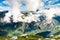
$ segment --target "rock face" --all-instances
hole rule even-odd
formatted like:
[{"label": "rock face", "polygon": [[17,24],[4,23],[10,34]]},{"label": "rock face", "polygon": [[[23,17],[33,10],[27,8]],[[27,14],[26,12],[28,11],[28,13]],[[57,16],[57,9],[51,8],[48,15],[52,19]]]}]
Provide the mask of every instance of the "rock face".
[{"label": "rock face", "polygon": [[8,11],[1,11],[0,14],[0,23],[1,25],[3,21],[3,17],[4,18],[6,13],[8,13]]},{"label": "rock face", "polygon": [[[60,20],[57,18],[60,18],[60,16],[57,16],[53,18],[53,22],[49,24],[44,24],[44,22],[42,21],[44,21],[46,17],[44,15],[39,17],[40,19],[39,20],[41,21],[36,22],[32,21],[31,23],[27,23],[19,22],[14,23],[12,19],[12,22],[11,23],[7,23],[3,25],[0,24],[0,32],[1,30],[0,36],[5,36],[3,35],[13,36],[20,36],[24,34],[31,35],[29,34],[34,35],[40,35],[44,37],[47,37],[51,35],[52,34],[54,34],[56,26],[60,25]],[[0,12],[0,17],[2,17],[3,18],[6,12],[7,13],[9,11],[3,11],[5,12]],[[56,28],[56,30],[57,30],[57,29]],[[6,34],[3,34],[4,33]],[[44,35],[45,34],[47,35]],[[2,34],[2,35],[1,35],[1,34]]]},{"label": "rock face", "polygon": [[7,12],[8,14],[8,11],[4,11],[0,12],[0,18],[3,18],[4,17]]}]

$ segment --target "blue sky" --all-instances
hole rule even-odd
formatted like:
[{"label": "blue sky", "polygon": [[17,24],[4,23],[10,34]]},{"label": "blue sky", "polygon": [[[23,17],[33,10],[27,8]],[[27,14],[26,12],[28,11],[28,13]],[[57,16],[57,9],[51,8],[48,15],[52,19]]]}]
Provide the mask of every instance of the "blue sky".
[{"label": "blue sky", "polygon": [[[43,0],[43,1],[45,4],[46,5],[50,4],[47,2],[52,1],[51,4],[52,5],[56,4],[60,4],[60,0],[56,1],[57,0],[47,0],[49,1]],[[7,6],[1,2],[5,1],[4,0],[0,0],[1,5],[0,6],[2,5]],[[25,5],[27,4],[22,3],[22,5],[26,6]]]},{"label": "blue sky", "polygon": [[[7,5],[2,3],[4,0],[0,0],[0,6],[6,6],[7,8]],[[22,6],[26,6],[26,4],[24,3],[22,3]]]},{"label": "blue sky", "polygon": [[[44,2],[44,6],[48,6],[49,4],[52,5],[60,4],[60,0],[41,0]],[[0,6],[4,7],[8,7],[6,4],[2,3],[4,0],[0,0]],[[23,2],[21,7],[23,7],[21,9],[25,8],[26,4],[24,3]]]},{"label": "blue sky", "polygon": [[[59,4],[60,4],[60,0],[49,0],[47,1],[43,0],[43,1],[46,7],[47,6],[50,4],[52,5]],[[50,3],[49,4],[49,2],[50,2]]]},{"label": "blue sky", "polygon": [[[57,5],[59,5],[60,6],[60,0],[42,0],[43,2],[42,3],[40,2],[43,5],[42,8],[44,7],[48,7],[51,8],[50,10],[47,11],[45,11],[45,9],[43,10],[42,9],[40,11],[45,12],[48,18],[52,18],[54,14],[56,14],[58,12],[59,14],[56,15],[60,15],[60,11],[59,11],[60,9],[59,8],[55,8],[56,5],[58,7]],[[17,16],[14,13],[13,14],[12,13],[6,15],[7,16],[8,20],[5,21],[9,21],[9,19],[10,17],[9,16],[12,14],[12,15],[14,14],[14,18],[16,17],[18,21],[19,20],[20,21],[19,18],[20,18],[20,15]],[[4,8],[9,7],[5,4],[7,2],[3,3],[4,0],[0,0],[0,7],[4,7]],[[21,7],[20,7],[23,12],[25,10],[26,11],[26,8],[25,8],[26,7],[26,3],[22,3]],[[30,9],[33,9],[33,8],[31,8],[29,6],[27,8],[29,7]],[[51,8],[52,7],[52,4],[54,8]],[[34,0],[35,3],[37,2]],[[28,20],[31,20],[29,19],[30,17],[29,17]],[[16,14],[19,14],[16,12]],[[17,18],[19,16],[19,18]],[[15,18],[14,20],[16,20]],[[15,11],[13,10],[15,12]],[[55,12],[57,12],[55,13]],[[48,13],[50,13],[48,14]],[[51,14],[49,15],[49,14]],[[35,16],[33,18],[34,18]],[[14,0],[13,0],[14,1]],[[16,2],[16,1],[15,2]],[[33,5],[34,6],[34,5]],[[40,5],[39,6],[40,6]],[[11,9],[11,8],[10,8]],[[35,10],[35,9],[34,9]],[[19,10],[20,11],[20,10]],[[38,15],[37,15],[38,16]],[[6,18],[5,18],[6,19]],[[29,22],[30,22],[30,21]]]},{"label": "blue sky", "polygon": [[0,0],[0,2],[1,2],[5,0]]}]

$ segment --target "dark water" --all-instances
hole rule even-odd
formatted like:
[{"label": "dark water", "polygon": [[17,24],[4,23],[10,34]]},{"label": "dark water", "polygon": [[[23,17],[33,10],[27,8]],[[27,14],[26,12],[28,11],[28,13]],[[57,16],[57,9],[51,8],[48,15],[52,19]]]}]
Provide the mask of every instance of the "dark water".
[{"label": "dark water", "polygon": [[50,31],[46,31],[44,32],[38,33],[35,35],[39,35],[44,37],[45,38],[49,37],[51,32]]}]

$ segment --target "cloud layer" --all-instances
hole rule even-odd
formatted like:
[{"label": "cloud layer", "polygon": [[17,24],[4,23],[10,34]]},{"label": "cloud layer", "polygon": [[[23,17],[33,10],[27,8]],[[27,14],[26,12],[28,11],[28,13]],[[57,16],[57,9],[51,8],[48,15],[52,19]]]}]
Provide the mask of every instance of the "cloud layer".
[{"label": "cloud layer", "polygon": [[[47,19],[53,19],[51,18],[55,15],[53,14],[60,15],[60,10],[59,12],[60,8],[58,6],[54,5],[51,5],[55,2],[59,0],[51,0],[53,1],[49,0],[51,1],[47,0],[29,0],[31,1],[27,0],[19,0],[21,1],[15,0],[6,0],[1,3],[3,3],[7,5],[8,5],[9,9],[8,8],[9,12],[10,13],[6,13],[4,19],[5,22],[9,23],[10,22],[10,18],[12,15],[13,17],[12,18],[14,23],[15,22],[26,22],[31,23],[29,22],[36,21],[34,22],[39,21],[39,17],[41,13],[42,15],[44,13],[46,15]],[[25,2],[26,4],[25,9],[26,7],[26,11],[34,11],[34,12],[38,9],[40,9],[40,11],[35,13],[36,14],[32,14],[32,12],[30,16],[30,13],[28,13],[29,15],[25,17],[23,18],[25,19],[22,18],[23,14],[21,13],[21,9],[20,8],[22,4],[22,2]],[[45,3],[46,2],[48,3],[47,7]],[[45,8],[49,8],[50,9],[45,9]],[[23,10],[24,10],[24,9],[23,8]],[[37,15],[37,13],[38,13],[38,14]]]}]

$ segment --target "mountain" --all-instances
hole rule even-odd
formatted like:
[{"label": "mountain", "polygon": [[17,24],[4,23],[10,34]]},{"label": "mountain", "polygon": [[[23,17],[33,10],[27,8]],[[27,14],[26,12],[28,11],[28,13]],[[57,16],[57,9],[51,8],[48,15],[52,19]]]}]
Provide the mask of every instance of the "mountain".
[{"label": "mountain", "polygon": [[[31,35],[39,35],[45,37],[47,37],[53,34],[55,34],[60,31],[60,26],[59,28],[60,24],[60,18],[59,20],[60,16],[57,16],[53,17],[53,22],[49,24],[43,25],[42,21],[45,20],[45,16],[41,16],[39,17],[41,21],[35,22],[33,21],[30,23],[19,22],[15,23],[14,22],[3,24],[5,25],[1,25],[4,23],[0,24],[0,36],[20,36],[24,34]],[[2,16],[9,11],[3,11],[5,12],[0,12],[1,15],[0,18],[5,16]],[[47,35],[44,35],[45,34]]]}]

